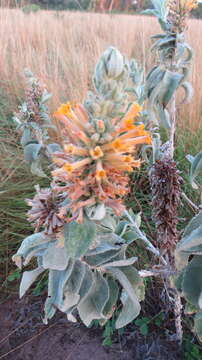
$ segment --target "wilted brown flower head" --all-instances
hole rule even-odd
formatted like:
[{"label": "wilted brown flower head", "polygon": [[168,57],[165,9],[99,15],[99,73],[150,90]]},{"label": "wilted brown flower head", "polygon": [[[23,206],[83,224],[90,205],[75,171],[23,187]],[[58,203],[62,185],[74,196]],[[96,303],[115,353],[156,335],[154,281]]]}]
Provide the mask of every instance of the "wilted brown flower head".
[{"label": "wilted brown flower head", "polygon": [[28,111],[30,112],[31,116],[35,122],[40,123],[39,104],[39,102],[44,90],[42,87],[43,86],[38,83],[36,85],[31,87],[31,88],[26,89],[25,94],[27,105]]},{"label": "wilted brown flower head", "polygon": [[177,209],[179,204],[180,198],[180,184],[182,183],[182,179],[179,174],[174,161],[170,159],[165,159],[163,160],[159,160],[155,162],[151,169],[150,176],[150,181],[152,193],[152,203],[153,217],[155,222],[157,233],[157,239],[159,247],[163,253],[173,249],[177,241],[178,237],[176,226],[178,221],[177,218]]},{"label": "wilted brown flower head", "polygon": [[41,117],[41,112],[40,105],[41,101],[44,91],[46,91],[44,85],[39,82],[39,80],[35,79],[33,81],[28,87],[25,91],[25,98],[24,102],[20,108],[19,112],[15,114],[17,118],[18,118],[23,122],[34,122],[39,125],[42,125],[44,122],[42,118]]},{"label": "wilted brown flower head", "polygon": [[35,232],[39,231],[40,227],[44,229],[45,234],[51,235],[53,233],[58,231],[60,227],[64,225],[64,221],[59,217],[58,212],[62,205],[61,204],[64,199],[59,195],[54,192],[52,188],[39,189],[41,188],[37,184],[36,189],[36,194],[33,199],[27,199],[26,201],[28,205],[32,207],[27,213],[28,217],[28,221],[32,223],[33,227],[35,228]]}]

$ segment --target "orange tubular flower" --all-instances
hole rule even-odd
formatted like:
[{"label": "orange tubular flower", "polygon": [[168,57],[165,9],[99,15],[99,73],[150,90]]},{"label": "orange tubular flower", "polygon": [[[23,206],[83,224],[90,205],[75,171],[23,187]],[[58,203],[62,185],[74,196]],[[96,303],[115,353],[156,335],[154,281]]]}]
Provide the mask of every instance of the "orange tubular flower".
[{"label": "orange tubular flower", "polygon": [[139,104],[135,103],[133,103],[130,107],[128,111],[124,117],[123,120],[123,121],[133,118],[131,119],[135,119],[139,114],[142,109],[142,108]]},{"label": "orange tubular flower", "polygon": [[71,173],[75,170],[87,165],[91,163],[92,162],[91,158],[87,158],[83,159],[83,160],[72,163],[65,163],[62,168],[65,171],[69,173]]},{"label": "orange tubular flower", "polygon": [[104,154],[103,153],[101,148],[99,147],[101,146],[97,146],[93,149],[92,149],[89,151],[92,158],[92,159],[96,160],[102,157],[103,157]]},{"label": "orange tubular flower", "polygon": [[190,12],[191,11],[196,8],[197,8],[198,4],[198,1],[196,0],[181,0],[180,3],[181,6],[186,10]]},{"label": "orange tubular flower", "polygon": [[56,153],[53,160],[55,165],[59,167],[52,172],[56,191],[60,192],[64,191],[67,195],[69,202],[67,208],[72,212],[72,218],[76,219],[80,223],[83,218],[83,209],[87,206],[102,202],[107,206],[112,208],[116,214],[120,214],[124,210],[124,206],[122,200],[129,190],[129,178],[127,173],[132,171],[134,167],[139,168],[141,163],[139,159],[134,159],[133,156],[137,147],[141,144],[151,144],[151,139],[149,134],[144,128],[144,124],[136,125],[134,122],[142,108],[137,104],[132,104],[129,110],[123,118],[116,119],[108,124],[101,119],[90,120],[82,105],[73,104],[67,103],[60,106],[55,115],[63,124],[66,137],[66,142],[64,146],[64,153]]},{"label": "orange tubular flower", "polygon": [[103,168],[102,163],[101,161],[97,161],[96,166],[96,180],[99,182],[106,178],[106,172]]},{"label": "orange tubular flower", "polygon": [[65,153],[73,155],[86,156],[88,155],[88,151],[86,149],[79,147],[76,146],[72,144],[70,144],[66,145],[68,144],[64,145],[64,149]]},{"label": "orange tubular flower", "polygon": [[[115,133],[120,132],[125,130],[126,131],[132,130],[133,129],[137,127],[134,124],[134,119],[136,119],[139,115],[142,108],[141,106],[135,103],[133,104],[132,104],[128,111],[122,119],[118,126],[115,129]],[[116,122],[117,124],[117,121]]]}]

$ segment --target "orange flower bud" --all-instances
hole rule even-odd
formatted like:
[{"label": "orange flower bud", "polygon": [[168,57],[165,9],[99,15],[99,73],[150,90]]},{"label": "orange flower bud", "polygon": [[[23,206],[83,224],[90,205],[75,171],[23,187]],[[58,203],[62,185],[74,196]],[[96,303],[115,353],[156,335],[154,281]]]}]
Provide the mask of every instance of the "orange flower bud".
[{"label": "orange flower bud", "polygon": [[104,120],[98,120],[97,123],[97,130],[99,133],[103,133],[105,130],[105,125],[103,121]]},{"label": "orange flower bud", "polygon": [[135,103],[133,103],[130,107],[128,111],[124,117],[123,120],[124,121],[132,119],[132,120],[137,117],[142,109],[142,108],[139,104]]},{"label": "orange flower bud", "polygon": [[103,157],[104,154],[103,153],[102,148],[101,150],[100,146],[96,146],[95,148],[90,150],[89,152],[91,156],[94,160],[96,160],[102,157]]}]

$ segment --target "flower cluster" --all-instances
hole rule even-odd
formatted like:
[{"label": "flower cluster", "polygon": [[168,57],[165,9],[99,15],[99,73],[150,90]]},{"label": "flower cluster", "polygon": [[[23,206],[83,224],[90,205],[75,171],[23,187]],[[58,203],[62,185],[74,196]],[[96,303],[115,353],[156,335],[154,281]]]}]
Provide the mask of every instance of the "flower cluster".
[{"label": "flower cluster", "polygon": [[168,18],[169,22],[172,24],[172,31],[175,32],[183,32],[186,27],[186,20],[190,12],[198,6],[198,1],[196,0],[168,0]]},{"label": "flower cluster", "polygon": [[102,203],[111,208],[118,216],[125,209],[122,200],[129,189],[128,185],[129,181],[128,173],[132,171],[134,167],[139,168],[141,163],[139,159],[134,160],[134,155],[139,144],[151,144],[151,139],[149,134],[144,128],[144,124],[133,124],[139,115],[141,108],[137,103],[132,104],[125,116],[113,119],[112,121],[106,121],[99,119],[90,120],[87,113],[82,105],[66,103],[60,106],[53,115],[63,123],[63,132],[66,136],[66,140],[63,146],[65,151],[54,153],[53,161],[57,167],[52,173],[54,190],[60,192],[66,192],[69,200],[68,207],[72,214],[72,218],[69,220],[75,219],[79,222],[83,222],[83,211],[86,206],[91,206]]},{"label": "flower cluster", "polygon": [[29,122],[33,121],[40,125],[44,124],[43,123],[41,117],[40,108],[40,104],[44,91],[46,91],[44,86],[36,79],[34,78],[30,78],[34,80],[33,81],[29,83],[29,87],[26,89],[25,94],[25,101],[20,108],[19,112],[15,114],[15,118],[17,118],[23,123]]},{"label": "flower cluster", "polygon": [[58,231],[60,227],[64,225],[64,221],[59,217],[58,213],[64,199],[65,194],[58,194],[50,188],[40,189],[39,185],[35,186],[36,194],[33,199],[27,199],[26,201],[28,205],[32,207],[27,213],[28,217],[28,221],[32,223],[33,227],[35,228],[35,232],[38,232],[42,226],[44,229],[44,234],[50,235]]}]

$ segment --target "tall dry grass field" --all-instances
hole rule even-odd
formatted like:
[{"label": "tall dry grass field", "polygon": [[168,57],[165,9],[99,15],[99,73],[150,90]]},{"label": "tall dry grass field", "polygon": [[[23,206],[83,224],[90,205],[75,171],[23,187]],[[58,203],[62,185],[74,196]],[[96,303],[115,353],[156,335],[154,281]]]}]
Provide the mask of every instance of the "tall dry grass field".
[{"label": "tall dry grass field", "polygon": [[[147,69],[152,63],[149,47],[151,43],[150,35],[157,33],[159,28],[155,19],[141,16],[96,14],[42,11],[34,14],[25,14],[19,9],[0,9],[0,89],[8,99],[7,108],[11,111],[15,110],[17,102],[22,98],[24,85],[23,69],[27,67],[33,71],[46,85],[53,95],[52,106],[53,111],[59,103],[68,100],[82,100],[87,90],[91,85],[91,75],[99,55],[110,45],[115,46],[130,57],[134,57],[145,64]],[[188,42],[193,46],[195,54],[191,79],[196,93],[191,103],[185,106],[180,115],[181,125],[187,126],[194,131],[199,128],[202,106],[202,76],[201,67],[202,51],[201,42],[202,22],[198,20],[189,20]]]}]

